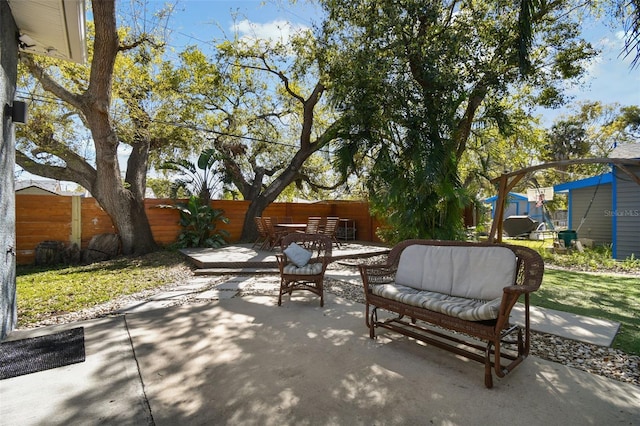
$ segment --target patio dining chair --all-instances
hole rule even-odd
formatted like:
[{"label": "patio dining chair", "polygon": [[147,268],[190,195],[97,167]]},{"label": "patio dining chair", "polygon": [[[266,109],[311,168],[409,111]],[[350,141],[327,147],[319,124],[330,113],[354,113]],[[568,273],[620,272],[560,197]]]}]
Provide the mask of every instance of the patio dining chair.
[{"label": "patio dining chair", "polygon": [[262,217],[254,217],[255,224],[259,234],[254,243],[252,249],[259,245],[260,249],[264,249],[268,243],[269,236],[266,230],[263,219]]},{"label": "patio dining chair", "polygon": [[282,238],[281,243],[282,252],[276,254],[281,280],[278,299],[278,306],[281,306],[283,294],[287,294],[291,296],[293,291],[302,290],[312,292],[320,297],[320,306],[324,307],[324,288],[323,284],[325,272],[332,256],[332,242],[330,238],[320,234],[290,233]]},{"label": "patio dining chair", "polygon": [[321,217],[309,217],[307,220],[307,225],[305,230],[304,233],[309,234],[316,234],[320,233],[321,224],[322,220]]},{"label": "patio dining chair", "polygon": [[274,247],[279,246],[282,238],[287,233],[282,231],[278,231],[275,226],[271,217],[262,217],[262,219],[267,237],[267,242],[265,245],[269,250],[273,250]]},{"label": "patio dining chair", "polygon": [[337,238],[337,231],[340,221],[338,217],[328,217],[325,222],[324,226],[321,230],[321,234],[328,236],[335,245],[339,248],[340,244]]}]

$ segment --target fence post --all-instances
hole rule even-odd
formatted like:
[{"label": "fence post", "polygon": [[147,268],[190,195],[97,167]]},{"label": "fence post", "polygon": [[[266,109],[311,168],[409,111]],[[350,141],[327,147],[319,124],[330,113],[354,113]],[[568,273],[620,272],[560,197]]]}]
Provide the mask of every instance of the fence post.
[{"label": "fence post", "polygon": [[82,209],[81,196],[72,196],[72,204],[71,208],[72,212],[71,225],[71,235],[70,242],[77,244],[79,248],[81,245],[81,238],[82,222],[81,224]]}]

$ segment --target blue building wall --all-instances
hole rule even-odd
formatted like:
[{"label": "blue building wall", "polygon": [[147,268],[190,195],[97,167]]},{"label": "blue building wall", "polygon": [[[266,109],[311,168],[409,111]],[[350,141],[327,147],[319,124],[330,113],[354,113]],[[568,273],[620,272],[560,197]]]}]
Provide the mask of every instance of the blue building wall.
[{"label": "blue building wall", "polygon": [[[505,206],[504,217],[525,215],[530,217],[534,220],[540,222],[544,222],[544,212],[542,207],[537,207],[535,202],[529,202],[527,196],[519,193],[509,193],[506,205]],[[497,195],[484,200],[484,202],[491,205],[491,219],[493,219],[496,211]]]}]

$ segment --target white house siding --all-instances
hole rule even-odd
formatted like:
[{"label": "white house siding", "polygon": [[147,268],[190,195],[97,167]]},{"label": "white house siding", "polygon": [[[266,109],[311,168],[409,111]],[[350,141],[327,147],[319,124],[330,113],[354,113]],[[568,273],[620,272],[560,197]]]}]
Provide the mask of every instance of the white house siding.
[{"label": "white house siding", "polygon": [[[583,188],[574,189],[571,193],[571,228],[577,231],[578,238],[587,238],[593,240],[596,245],[607,245],[612,244],[612,220],[611,216],[612,206],[612,184],[599,184],[596,194],[596,187],[591,186]],[[593,202],[589,208],[592,198]]]},{"label": "white house siding", "polygon": [[[616,259],[623,260],[629,257],[633,254],[636,258],[640,258],[640,185],[631,179],[631,177],[617,169],[616,174],[617,200],[617,205],[614,212],[617,225],[616,232],[617,236],[616,253]],[[640,177],[640,168],[627,167]]]}]

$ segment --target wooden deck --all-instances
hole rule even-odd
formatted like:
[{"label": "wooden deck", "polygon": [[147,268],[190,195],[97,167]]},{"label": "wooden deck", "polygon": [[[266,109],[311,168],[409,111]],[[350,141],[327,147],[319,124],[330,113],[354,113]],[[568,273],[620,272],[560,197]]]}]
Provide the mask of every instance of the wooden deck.
[{"label": "wooden deck", "polygon": [[[270,271],[277,266],[275,255],[277,250],[270,251],[253,248],[251,243],[229,245],[218,249],[206,248],[181,249],[181,253],[188,257],[192,263],[201,269],[251,269],[255,271],[265,269]],[[364,258],[389,253],[390,247],[368,242],[350,242],[342,242],[340,247],[333,247],[333,261],[348,259]]]}]

